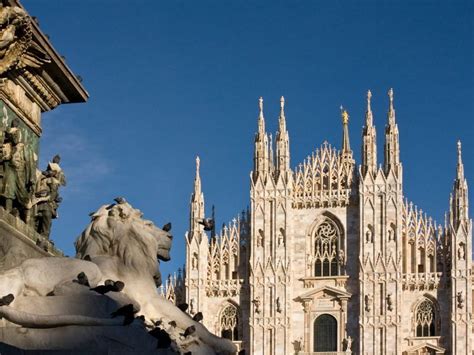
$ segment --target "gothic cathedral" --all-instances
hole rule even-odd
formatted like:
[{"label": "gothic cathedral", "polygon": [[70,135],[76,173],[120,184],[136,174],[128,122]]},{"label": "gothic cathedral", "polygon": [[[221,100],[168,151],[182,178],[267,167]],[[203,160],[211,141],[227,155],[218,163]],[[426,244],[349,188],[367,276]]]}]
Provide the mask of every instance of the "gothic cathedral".
[{"label": "gothic cathedral", "polygon": [[457,166],[453,189],[444,225],[438,224],[403,196],[403,175],[393,94],[390,89],[388,116],[384,132],[383,165],[377,165],[376,131],[371,110],[371,92],[367,93],[367,107],[363,129],[361,166],[356,165],[349,141],[348,112],[342,111],[343,139],[340,151],[326,142],[295,169],[290,168],[290,145],[282,96],[278,130],[274,144],[266,131],[262,99],[259,100],[258,130],[255,136],[254,168],[250,177],[250,207],[216,234],[213,228],[206,228],[204,199],[199,172],[199,159],[191,198],[189,231],[186,235],[187,256],[181,297],[189,306],[190,314],[203,313],[205,325],[216,334],[232,339],[245,354],[265,355],[290,354],[444,354],[471,355],[473,334],[472,303],[472,224],[468,212],[468,191],[461,154],[461,142],[457,146]]}]

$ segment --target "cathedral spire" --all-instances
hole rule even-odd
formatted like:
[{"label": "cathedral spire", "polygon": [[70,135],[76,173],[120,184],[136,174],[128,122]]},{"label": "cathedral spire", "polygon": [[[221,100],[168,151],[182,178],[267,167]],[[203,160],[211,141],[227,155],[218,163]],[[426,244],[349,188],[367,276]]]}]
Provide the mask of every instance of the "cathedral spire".
[{"label": "cathedral spire", "polygon": [[462,141],[458,140],[457,145],[457,177],[456,175],[457,180],[461,181],[464,180],[464,168],[462,160],[462,147],[461,142]]},{"label": "cathedral spire", "polygon": [[457,229],[461,223],[469,220],[468,207],[468,187],[467,182],[464,176],[464,168],[462,160],[462,148],[461,143],[462,142],[458,141],[457,146],[457,162],[456,177],[454,182],[453,191],[451,195],[450,208],[450,221],[452,226]]},{"label": "cathedral spire", "polygon": [[202,191],[200,173],[200,159],[198,155],[196,158],[196,173],[194,181],[194,189],[191,197],[190,210],[190,227],[189,231],[191,239],[201,227],[198,221],[203,219],[205,214],[204,211],[204,195]]},{"label": "cathedral spire", "polygon": [[390,88],[388,92],[389,99],[389,103],[388,120],[389,124],[391,125],[395,124],[395,111],[393,103],[394,99],[394,97],[393,88]]},{"label": "cathedral spire", "polygon": [[384,159],[384,171],[387,176],[390,170],[395,169],[395,172],[398,176],[400,164],[399,149],[399,138],[398,127],[395,120],[394,97],[393,89],[388,90],[389,102],[388,121],[385,130],[385,136]]},{"label": "cathedral spire", "polygon": [[372,94],[370,90],[368,90],[367,93],[367,109],[365,118],[365,123],[366,127],[369,127],[373,125],[373,114],[371,108],[371,100]]},{"label": "cathedral spire", "polygon": [[265,124],[263,112],[263,99],[261,96],[259,99],[259,108],[258,127],[258,134],[260,135],[264,135],[265,133]]},{"label": "cathedral spire", "polygon": [[255,136],[254,153],[254,165],[253,176],[254,182],[258,176],[264,176],[269,170],[269,153],[268,136],[265,131],[265,123],[263,111],[263,98],[260,96],[259,101],[258,129],[258,130]]},{"label": "cathedral spire", "polygon": [[349,135],[348,124],[349,120],[349,116],[348,111],[344,109],[342,105],[341,104],[340,110],[341,108],[341,113],[343,128],[343,134],[342,151],[345,155],[346,154],[351,152],[350,146]]},{"label": "cathedral spire", "polygon": [[194,183],[194,190],[192,196],[192,200],[195,201],[200,198],[201,194],[202,194],[201,189],[200,169],[200,159],[198,155],[196,158],[196,169]]},{"label": "cathedral spire", "polygon": [[286,132],[286,121],[285,114],[284,110],[285,100],[283,96],[281,96],[280,101],[280,106],[279,125],[279,132]]},{"label": "cathedral spire", "polygon": [[277,168],[276,166],[277,174],[281,175],[285,172],[290,171],[290,162],[289,139],[289,135],[286,128],[286,119],[284,110],[285,100],[283,96],[280,99],[280,104],[279,127],[276,136],[276,160]]},{"label": "cathedral spire", "polygon": [[371,100],[372,94],[370,90],[368,90],[367,95],[367,109],[365,117],[365,125],[363,128],[363,136],[362,159],[362,174],[365,175],[367,171],[372,171],[370,172],[375,173],[377,169],[377,159],[376,136],[376,132],[375,127],[373,124],[373,114],[371,108]]}]

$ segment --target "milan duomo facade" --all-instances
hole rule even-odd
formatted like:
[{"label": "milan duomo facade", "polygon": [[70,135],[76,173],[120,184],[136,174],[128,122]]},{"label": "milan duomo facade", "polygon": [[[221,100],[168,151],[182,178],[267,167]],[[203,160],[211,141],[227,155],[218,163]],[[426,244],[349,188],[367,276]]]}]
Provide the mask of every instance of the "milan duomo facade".
[{"label": "milan duomo facade", "polygon": [[190,206],[190,229],[186,236],[187,255],[182,297],[190,306],[190,313],[203,312],[205,325],[217,334],[233,339],[246,354],[455,354],[472,354],[472,224],[468,214],[468,189],[464,174],[460,142],[457,147],[457,170],[453,166],[454,184],[444,225],[438,224],[403,196],[403,178],[393,94],[390,89],[388,115],[384,132],[383,165],[377,166],[376,131],[370,104],[371,92],[367,97],[367,109],[362,134],[361,165],[356,165],[349,141],[347,111],[342,112],[343,136],[340,151],[325,143],[294,170],[290,168],[290,145],[282,97],[278,131],[274,145],[265,129],[262,98],[259,103],[258,130],[255,137],[254,168],[251,174],[250,207],[217,235],[211,231],[210,239],[199,222],[205,217],[204,200],[199,173],[199,159]]}]

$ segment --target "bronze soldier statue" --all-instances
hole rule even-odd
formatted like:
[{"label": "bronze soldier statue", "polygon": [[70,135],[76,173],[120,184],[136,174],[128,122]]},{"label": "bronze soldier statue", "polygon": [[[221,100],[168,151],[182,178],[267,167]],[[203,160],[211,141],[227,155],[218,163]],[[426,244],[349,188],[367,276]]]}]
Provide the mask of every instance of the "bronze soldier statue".
[{"label": "bronze soldier statue", "polygon": [[3,162],[4,173],[1,190],[1,196],[3,197],[6,211],[11,212],[14,207],[24,215],[30,201],[31,191],[34,185],[35,179],[35,174],[33,173],[35,169],[34,163],[26,150],[25,144],[22,140],[22,133],[20,128],[18,119],[14,119],[11,124],[10,128],[5,133],[5,140],[2,146],[1,154]]},{"label": "bronze soldier statue", "polygon": [[59,195],[59,187],[66,184],[65,176],[59,165],[60,161],[60,156],[56,155],[48,165],[47,169],[41,173],[41,177],[37,186],[37,190],[35,194],[36,199],[35,228],[40,234],[46,238],[49,238],[51,227],[52,219],[57,218],[57,209],[62,199]]}]

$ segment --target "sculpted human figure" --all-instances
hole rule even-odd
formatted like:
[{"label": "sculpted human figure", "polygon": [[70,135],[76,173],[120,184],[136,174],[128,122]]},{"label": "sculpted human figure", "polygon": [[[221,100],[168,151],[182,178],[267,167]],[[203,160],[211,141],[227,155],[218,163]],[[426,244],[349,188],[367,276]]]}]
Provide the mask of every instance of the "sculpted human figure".
[{"label": "sculpted human figure", "polygon": [[35,230],[46,238],[49,238],[51,227],[52,219],[57,218],[57,209],[62,199],[59,195],[58,191],[60,186],[64,186],[66,183],[65,177],[63,171],[59,165],[60,161],[60,156],[56,155],[48,165],[47,169],[41,173],[40,179],[36,188],[35,199],[36,197]]},{"label": "sculpted human figure", "polygon": [[4,175],[1,194],[4,200],[6,210],[11,211],[15,203],[21,209],[26,209],[30,200],[30,190],[35,182],[34,163],[26,152],[25,145],[22,141],[22,133],[19,127],[19,119],[13,119],[11,126],[6,132],[5,137],[5,141],[2,147],[2,156],[4,167]]},{"label": "sculpted human figure", "polygon": [[371,295],[365,295],[364,299],[365,307],[366,312],[370,312],[371,310],[372,299]]},{"label": "sculpted human figure", "polygon": [[351,353],[352,348],[352,344],[353,340],[351,336],[349,336],[345,339],[344,344],[345,342],[345,349],[346,353]]},{"label": "sculpted human figure", "polygon": [[261,302],[259,297],[257,296],[253,301],[252,299],[252,303],[254,304],[255,313],[260,313],[260,306]]}]

